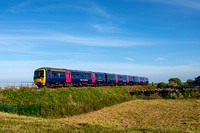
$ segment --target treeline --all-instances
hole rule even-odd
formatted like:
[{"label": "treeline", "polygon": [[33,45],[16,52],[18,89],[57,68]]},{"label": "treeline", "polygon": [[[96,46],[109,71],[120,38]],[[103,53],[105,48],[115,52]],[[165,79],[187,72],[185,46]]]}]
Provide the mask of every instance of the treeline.
[{"label": "treeline", "polygon": [[157,84],[158,89],[159,88],[163,88],[161,89],[166,88],[184,88],[184,86],[191,85],[193,84],[193,80],[192,79],[188,79],[185,83],[181,83],[183,82],[178,78],[171,78],[167,81],[170,81],[167,83],[161,82]]},{"label": "treeline", "polygon": [[200,97],[200,91],[199,89],[189,88],[185,89],[186,88],[182,89],[163,89],[141,90],[135,90],[129,93],[136,98],[147,99],[155,99],[159,98],[168,99],[199,99]]}]

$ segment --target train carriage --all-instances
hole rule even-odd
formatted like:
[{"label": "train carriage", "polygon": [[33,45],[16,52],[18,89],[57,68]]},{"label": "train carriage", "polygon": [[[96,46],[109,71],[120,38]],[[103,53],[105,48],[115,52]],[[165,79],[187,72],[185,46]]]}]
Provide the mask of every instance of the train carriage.
[{"label": "train carriage", "polygon": [[48,87],[58,87],[77,86],[88,86],[107,85],[124,85],[143,84],[147,84],[148,82],[148,78],[146,78],[135,76],[120,75],[114,74],[103,73],[87,71],[82,71],[63,69],[51,68],[45,67],[47,68],[40,68],[36,70],[35,71],[34,76],[34,80],[35,84],[39,87],[47,86]]}]

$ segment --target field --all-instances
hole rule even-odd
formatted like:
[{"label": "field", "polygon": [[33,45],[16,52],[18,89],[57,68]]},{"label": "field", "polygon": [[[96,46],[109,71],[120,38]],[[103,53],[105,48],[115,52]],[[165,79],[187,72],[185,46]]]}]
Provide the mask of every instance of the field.
[{"label": "field", "polygon": [[[27,88],[23,88],[19,90],[14,90],[10,89],[8,90],[0,91],[0,103],[9,104],[7,105],[23,106],[37,104],[41,104],[41,113],[37,112],[36,111],[35,116],[37,116],[45,118],[60,118],[93,111],[101,109],[104,107],[115,105],[133,99],[128,90],[133,88],[121,87],[93,87],[91,88],[71,88],[63,89],[65,88],[51,90],[53,89],[44,88],[39,90],[31,90]],[[30,113],[25,111],[24,115],[28,115]],[[145,87],[148,88],[152,88],[150,87]]]},{"label": "field", "polygon": [[19,116],[14,114],[0,113],[0,132],[200,132],[200,100],[191,99],[179,100],[174,99],[172,100],[159,99],[145,100],[137,99],[129,101],[109,107],[105,107],[100,110],[82,114],[71,116],[67,116],[64,118],[56,118],[52,119],[40,118],[24,116]]}]

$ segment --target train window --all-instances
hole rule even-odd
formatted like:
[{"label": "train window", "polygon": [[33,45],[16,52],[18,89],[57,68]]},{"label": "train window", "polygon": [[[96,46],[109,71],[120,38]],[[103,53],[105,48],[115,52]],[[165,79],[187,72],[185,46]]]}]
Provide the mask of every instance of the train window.
[{"label": "train window", "polygon": [[109,80],[115,80],[115,75],[108,75]]},{"label": "train window", "polygon": [[75,74],[75,78],[80,78],[80,74]]},{"label": "train window", "polygon": [[88,79],[88,75],[87,74],[83,74],[82,73],[81,78],[86,79]]},{"label": "train window", "polygon": [[35,71],[34,76],[34,78],[39,78],[44,77],[44,71]]},{"label": "train window", "polygon": [[127,77],[125,76],[122,77],[123,80],[127,80]]},{"label": "train window", "polygon": [[98,80],[103,79],[104,79],[104,76],[101,74],[96,74],[96,79],[100,79]]},{"label": "train window", "polygon": [[71,75],[71,79],[72,77],[74,80],[75,76],[75,75],[72,71]]},{"label": "train window", "polygon": [[82,73],[81,78],[87,79],[91,79],[91,73]]},{"label": "train window", "polygon": [[65,73],[60,73],[60,77],[63,78],[65,78]]},{"label": "train window", "polygon": [[57,72],[53,72],[52,70],[52,78],[57,78],[58,77],[58,73]]}]

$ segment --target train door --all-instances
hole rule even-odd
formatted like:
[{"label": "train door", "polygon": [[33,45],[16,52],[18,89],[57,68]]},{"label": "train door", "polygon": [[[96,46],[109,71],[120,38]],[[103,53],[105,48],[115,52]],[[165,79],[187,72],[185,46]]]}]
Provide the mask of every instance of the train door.
[{"label": "train door", "polygon": [[129,83],[129,76],[127,76],[127,83]]},{"label": "train door", "polygon": [[91,73],[92,83],[95,83],[96,81],[95,73]]},{"label": "train door", "polygon": [[116,83],[118,83],[118,76],[116,74],[115,77]]},{"label": "train door", "polygon": [[49,82],[51,78],[50,74],[50,70],[47,70],[47,82]]},{"label": "train door", "polygon": [[66,81],[67,83],[71,82],[71,71],[66,71],[65,73],[66,77]]},{"label": "train door", "polygon": [[50,85],[51,79],[50,70],[46,70],[46,84],[47,86]]}]

